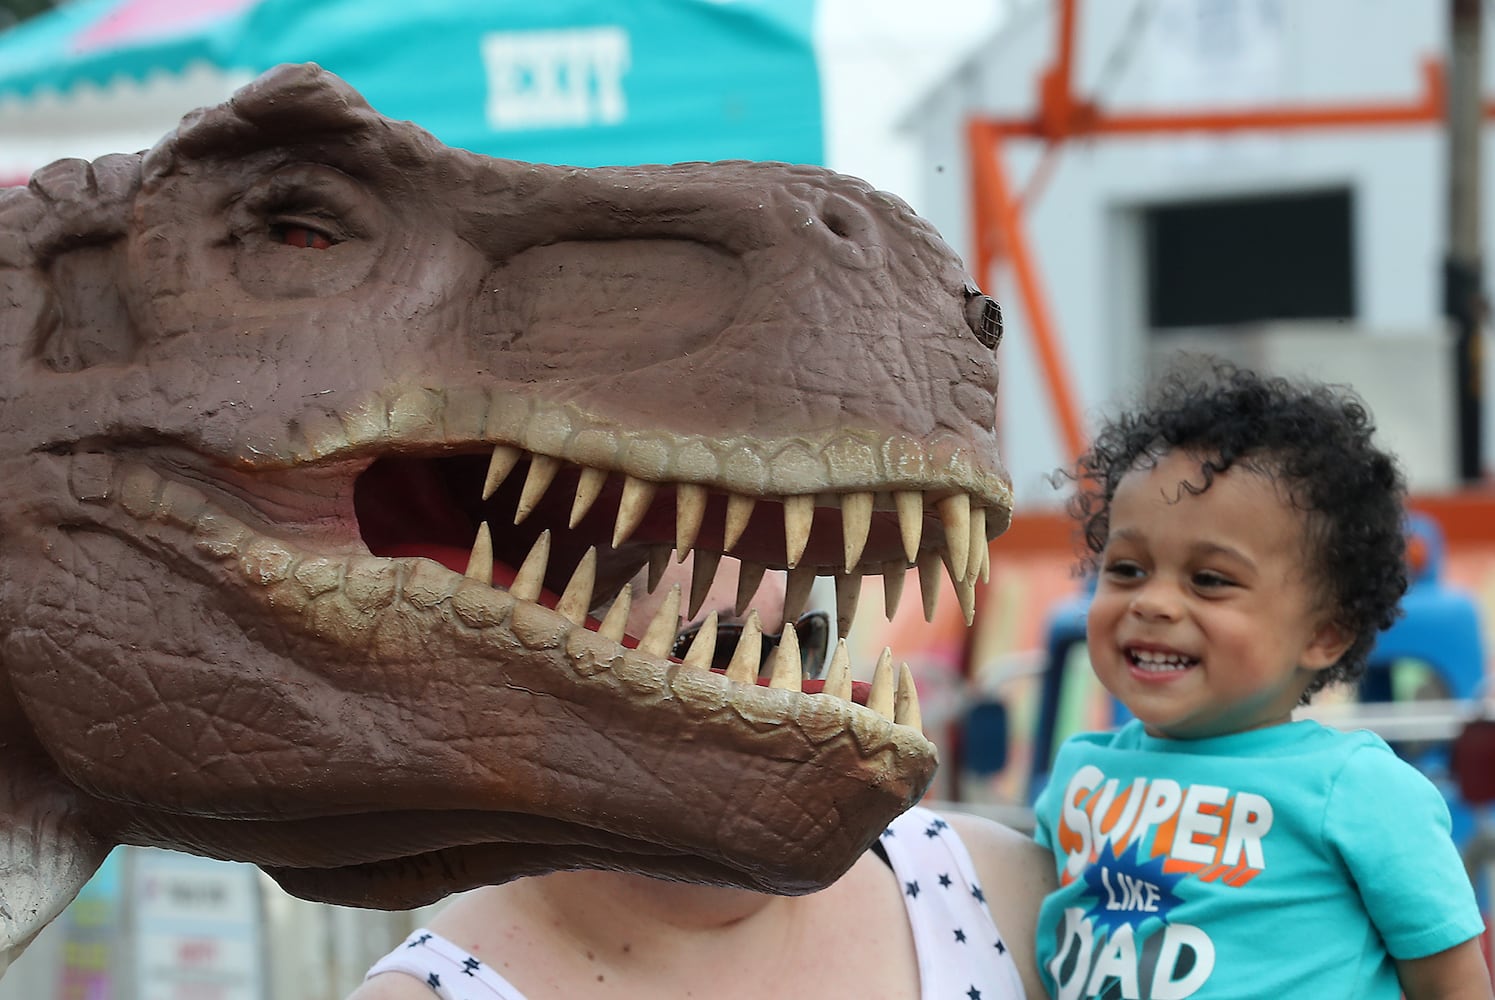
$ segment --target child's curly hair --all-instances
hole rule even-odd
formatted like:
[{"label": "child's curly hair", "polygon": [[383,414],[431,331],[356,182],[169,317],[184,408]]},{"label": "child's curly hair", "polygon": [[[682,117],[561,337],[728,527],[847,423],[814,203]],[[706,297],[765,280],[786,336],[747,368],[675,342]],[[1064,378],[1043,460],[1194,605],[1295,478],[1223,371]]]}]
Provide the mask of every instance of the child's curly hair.
[{"label": "child's curly hair", "polygon": [[1180,484],[1193,494],[1208,490],[1215,475],[1239,464],[1276,481],[1292,503],[1306,514],[1306,532],[1315,554],[1308,572],[1330,602],[1341,625],[1353,633],[1354,641],[1336,664],[1316,675],[1302,701],[1329,684],[1359,680],[1377,633],[1392,624],[1407,586],[1403,503],[1406,486],[1394,458],[1371,442],[1375,426],[1362,400],[1347,388],[1266,376],[1207,358],[1205,363],[1180,366],[1158,382],[1139,407],[1104,424],[1069,476],[1079,487],[1069,506],[1081,527],[1087,552],[1082,567],[1094,572],[1107,541],[1111,500],[1122,477],[1132,469],[1180,448],[1199,457],[1202,482]]}]

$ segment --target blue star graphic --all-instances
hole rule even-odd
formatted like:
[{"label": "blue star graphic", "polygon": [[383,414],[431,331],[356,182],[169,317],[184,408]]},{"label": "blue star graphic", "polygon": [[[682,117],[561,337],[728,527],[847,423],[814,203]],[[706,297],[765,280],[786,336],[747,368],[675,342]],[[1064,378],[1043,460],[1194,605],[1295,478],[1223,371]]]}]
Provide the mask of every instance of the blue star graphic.
[{"label": "blue star graphic", "polygon": [[925,830],[925,836],[932,839],[940,836],[940,827],[938,823],[936,823]]},{"label": "blue star graphic", "polygon": [[966,943],[966,935],[963,929],[954,929],[954,938],[957,943]]},{"label": "blue star graphic", "polygon": [[948,873],[942,873],[939,877],[939,883],[941,887],[948,888],[952,886],[952,879]]},{"label": "blue star graphic", "polygon": [[914,881],[905,883],[906,887],[905,891],[908,896],[916,899],[920,891],[919,885],[917,881]]},{"label": "blue star graphic", "polygon": [[981,993],[973,984],[969,990],[968,990],[966,995],[972,1000],[981,1000]]},{"label": "blue star graphic", "polygon": [[481,962],[471,957],[467,957],[463,963],[463,973],[471,977],[475,976],[473,971],[481,967]]},{"label": "blue star graphic", "polygon": [[984,893],[979,886],[973,886],[971,893],[974,898],[980,903],[985,903]]},{"label": "blue star graphic", "polygon": [[416,939],[407,944],[406,948],[412,948],[423,945],[431,939],[432,935],[428,933],[421,935]]},{"label": "blue star graphic", "polygon": [[439,988],[441,986],[439,977],[435,972],[431,972],[425,984],[434,990]]},{"label": "blue star graphic", "polygon": [[881,835],[882,838],[893,838],[895,834],[894,830],[890,828],[886,828]]},{"label": "blue star graphic", "polygon": [[1108,840],[1097,859],[1090,864],[1083,877],[1087,887],[1085,895],[1095,899],[1086,916],[1093,918],[1097,929],[1111,933],[1127,924],[1137,933],[1146,921],[1156,918],[1165,924],[1169,922],[1169,912],[1183,901],[1172,890],[1186,875],[1166,873],[1163,869],[1165,857],[1159,856],[1143,862],[1138,859],[1139,845],[1135,842],[1117,856]]}]

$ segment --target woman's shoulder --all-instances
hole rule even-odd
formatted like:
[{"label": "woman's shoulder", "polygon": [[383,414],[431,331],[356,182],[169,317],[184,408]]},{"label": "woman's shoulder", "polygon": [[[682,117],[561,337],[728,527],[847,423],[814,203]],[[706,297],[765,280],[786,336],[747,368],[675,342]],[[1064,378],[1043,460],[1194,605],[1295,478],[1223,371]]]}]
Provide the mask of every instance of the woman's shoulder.
[{"label": "woman's shoulder", "polygon": [[974,814],[951,811],[942,815],[961,838],[983,883],[992,887],[1000,886],[1009,894],[1040,898],[1054,887],[1055,874],[1053,858],[1050,852],[1038,845],[1029,835],[1004,824]]}]

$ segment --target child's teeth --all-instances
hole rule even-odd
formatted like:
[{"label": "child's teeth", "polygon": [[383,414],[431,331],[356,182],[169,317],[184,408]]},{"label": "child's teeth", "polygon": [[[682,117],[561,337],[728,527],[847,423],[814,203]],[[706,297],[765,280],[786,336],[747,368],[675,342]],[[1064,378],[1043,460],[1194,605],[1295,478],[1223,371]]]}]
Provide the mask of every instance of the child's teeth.
[{"label": "child's teeth", "polygon": [[1192,659],[1175,654],[1167,654],[1142,651],[1134,651],[1132,655],[1135,663],[1145,670],[1154,671],[1177,670],[1185,669],[1193,663]]}]

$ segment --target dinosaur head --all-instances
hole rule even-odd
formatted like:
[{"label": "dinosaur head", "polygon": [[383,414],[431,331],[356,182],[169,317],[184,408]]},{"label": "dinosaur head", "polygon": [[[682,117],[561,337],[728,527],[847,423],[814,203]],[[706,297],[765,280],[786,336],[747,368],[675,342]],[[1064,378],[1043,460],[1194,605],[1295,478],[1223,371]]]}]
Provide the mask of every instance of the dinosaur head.
[{"label": "dinosaur head", "polygon": [[312,65],[274,69],[225,105],[196,113],[147,154],[55,163],[0,202],[0,774],[0,790],[21,809],[40,800],[79,851],[132,842],[257,863],[304,898],[395,908],[527,874],[589,866],[793,894],[829,885],[932,780],[936,752],[910,719],[838,681],[762,685],[672,657],[676,605],[640,636],[620,628],[636,573],[693,551],[697,601],[724,555],[750,580],[788,569],[790,615],[816,575],[836,577],[847,624],[864,574],[948,573],[968,606],[987,545],[1008,523],[1011,496],[994,443],[998,315],[935,232],[895,198],[820,168],[744,163],[581,169],[496,160],[445,147],[415,127],[381,118],[342,82]]}]

